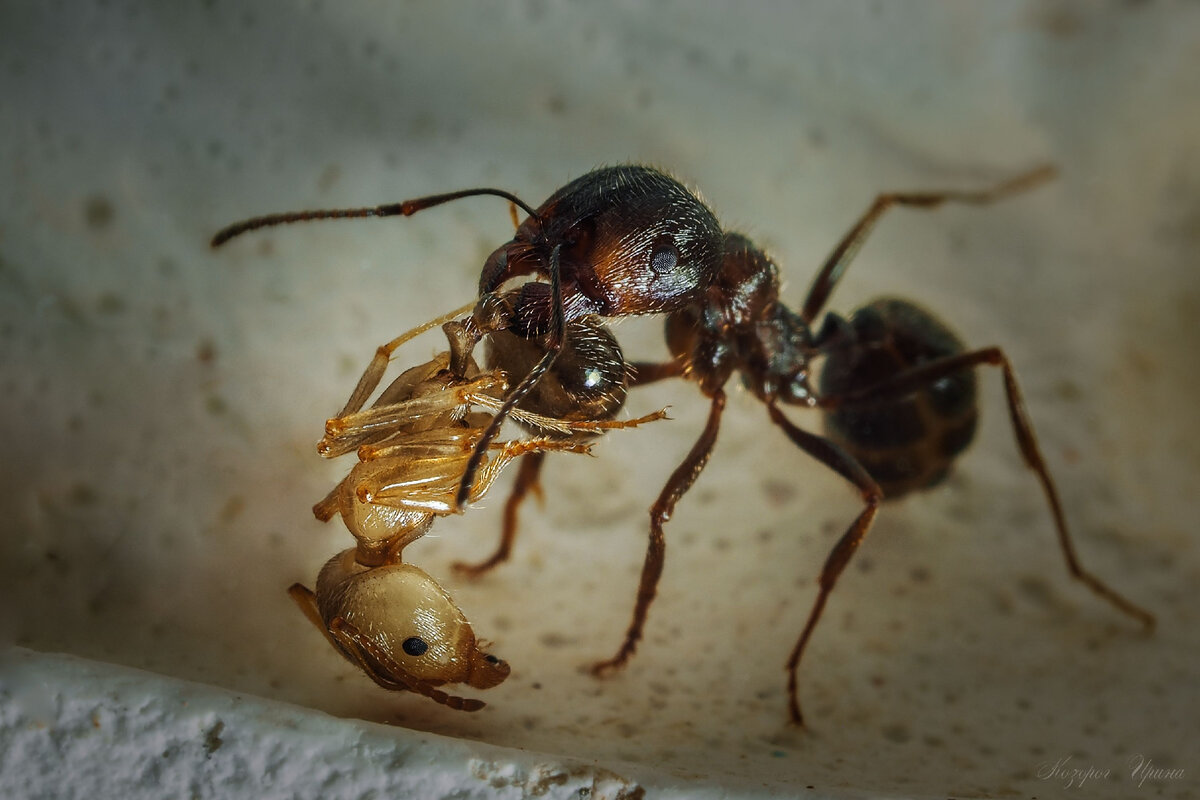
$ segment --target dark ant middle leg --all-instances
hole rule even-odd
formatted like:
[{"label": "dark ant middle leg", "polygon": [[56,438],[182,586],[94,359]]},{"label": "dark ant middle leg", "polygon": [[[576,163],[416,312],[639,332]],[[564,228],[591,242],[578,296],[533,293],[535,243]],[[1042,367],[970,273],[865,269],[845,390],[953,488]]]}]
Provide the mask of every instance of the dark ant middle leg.
[{"label": "dark ant middle leg", "polygon": [[509,559],[518,528],[519,508],[528,494],[532,492],[540,498],[541,494],[539,479],[541,469],[545,459],[545,452],[534,452],[526,455],[522,460],[512,491],[505,504],[501,540],[495,552],[483,561],[476,564],[456,562],[451,566],[455,571],[470,577],[478,577]]},{"label": "dark ant middle leg", "polygon": [[707,463],[718,435],[720,421],[726,400],[724,391],[719,389],[712,395],[709,415],[704,429],[684,460],[674,471],[650,511],[651,523],[649,542],[641,576],[632,620],[621,646],[612,658],[595,663],[591,668],[592,675],[601,676],[623,666],[633,654],[642,635],[648,609],[657,594],[657,585],[662,573],[665,555],[665,539],[662,524],[669,519],[679,499],[688,491]]}]

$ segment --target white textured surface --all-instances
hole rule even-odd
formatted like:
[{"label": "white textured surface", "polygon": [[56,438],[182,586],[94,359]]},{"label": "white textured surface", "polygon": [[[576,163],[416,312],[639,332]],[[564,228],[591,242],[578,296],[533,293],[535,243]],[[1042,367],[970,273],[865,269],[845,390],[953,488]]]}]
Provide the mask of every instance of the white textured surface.
[{"label": "white textured surface", "polygon": [[[440,796],[481,791],[465,748],[429,733],[477,743],[499,772],[553,762],[487,748],[492,745],[559,754],[668,791],[837,795],[1051,797],[1070,792],[1052,764],[1111,773],[1087,783],[1087,797],[1200,795],[1200,626],[1194,588],[1200,577],[1194,513],[1200,466],[1197,414],[1200,295],[1200,5],[1156,2],[754,4],[723,9],[690,4],[574,4],[550,0],[498,5],[7,3],[0,7],[0,354],[6,439],[0,467],[0,632],[26,648],[130,666],[235,692],[229,696],[77,660],[20,653],[5,665],[1,788],[27,786],[32,796],[87,795],[88,774],[168,775],[182,795],[229,796],[216,764],[242,764],[239,788],[352,797],[449,778]],[[809,609],[819,564],[856,509],[853,492],[795,452],[749,396],[733,397],[711,465],[669,522],[666,572],[640,654],[620,677],[598,684],[577,667],[615,649],[632,605],[649,504],[704,422],[705,405],[690,385],[651,387],[630,400],[639,413],[670,402],[675,420],[607,439],[594,459],[551,459],[545,508],[529,507],[514,562],[475,585],[450,578],[449,562],[488,553],[498,532],[502,487],[483,508],[441,524],[407,555],[443,581],[514,672],[478,715],[454,714],[421,698],[384,694],[336,656],[291,605],[283,588],[314,573],[350,537],[308,513],[345,465],[321,463],[312,446],[378,343],[471,297],[483,257],[512,231],[503,203],[476,199],[403,220],[301,226],[260,234],[212,254],[206,239],[228,221],[275,210],[369,204],[480,184],[506,187],[533,203],[596,163],[656,162],[698,186],[726,225],[745,230],[775,253],[796,304],[822,257],[880,189],[980,186],[1046,160],[1063,170],[1057,184],[991,208],[895,213],[882,224],[830,304],[843,312],[879,293],[908,294],[936,309],[972,343],[1004,345],[1016,365],[1086,565],[1159,615],[1160,630],[1149,639],[1066,577],[1044,505],[1011,440],[997,376],[984,374],[982,434],[944,489],[888,507],[832,599],[801,676],[811,731],[785,725],[782,664]],[[617,327],[631,359],[661,355],[657,321]],[[1126,765],[1139,753],[1184,774],[1133,784]],[[205,760],[203,741],[219,717],[223,745]],[[421,340],[401,360],[426,359],[437,339]],[[268,773],[270,747],[294,755]],[[406,767],[367,754],[403,752]],[[112,782],[98,796],[133,792]]]},{"label": "white textured surface", "polygon": [[[3,787],[6,798],[119,798],[208,797],[233,798],[288,797],[451,797],[461,800],[496,797],[595,798],[630,800],[642,796],[647,787],[633,777],[569,758],[524,752],[411,731],[400,737],[383,725],[351,724],[291,706],[141,672],[63,656],[39,655],[15,648],[5,654],[0,721],[4,726]],[[659,797],[676,793],[649,783]],[[46,774],[57,764],[58,780]],[[698,796],[693,786],[687,796]]]}]

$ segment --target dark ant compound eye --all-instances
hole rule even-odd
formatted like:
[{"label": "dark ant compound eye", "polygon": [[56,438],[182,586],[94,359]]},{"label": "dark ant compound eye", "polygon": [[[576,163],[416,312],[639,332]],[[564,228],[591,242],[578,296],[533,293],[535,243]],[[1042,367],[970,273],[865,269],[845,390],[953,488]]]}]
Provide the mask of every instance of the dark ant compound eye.
[{"label": "dark ant compound eye", "polygon": [[405,653],[414,657],[423,655],[428,649],[428,644],[422,639],[418,637],[408,637],[402,644],[402,648]]},{"label": "dark ant compound eye", "polygon": [[672,239],[668,237],[662,237],[654,243],[650,263],[651,269],[658,275],[669,273],[676,268],[678,261],[678,252]]}]

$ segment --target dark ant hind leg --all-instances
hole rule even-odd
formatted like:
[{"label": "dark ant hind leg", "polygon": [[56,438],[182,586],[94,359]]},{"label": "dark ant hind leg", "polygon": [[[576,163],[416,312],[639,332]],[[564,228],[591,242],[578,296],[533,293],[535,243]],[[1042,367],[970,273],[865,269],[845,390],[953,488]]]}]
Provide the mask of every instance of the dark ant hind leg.
[{"label": "dark ant hind leg", "polygon": [[708,419],[701,435],[683,461],[674,471],[650,511],[651,523],[649,541],[640,581],[633,617],[622,644],[618,651],[612,658],[595,663],[591,668],[592,674],[599,677],[623,666],[633,654],[642,635],[649,606],[656,596],[658,582],[663,570],[665,553],[664,522],[669,519],[678,500],[687,492],[706,465],[718,435],[720,421],[725,405],[725,393],[718,389],[713,396]]},{"label": "dark ant hind leg", "polygon": [[894,205],[925,209],[932,209],[949,202],[972,205],[986,205],[1010,195],[1027,190],[1053,177],[1057,173],[1054,167],[1046,165],[983,191],[892,192],[878,195],[869,208],[836,246],[813,281],[799,315],[806,324],[811,324],[820,312],[837,284],[882,215]]},{"label": "dark ant hind leg", "polygon": [[979,366],[996,366],[1002,369],[1010,418],[1016,440],[1026,464],[1038,477],[1052,514],[1060,545],[1070,574],[1119,610],[1136,619],[1149,631],[1155,627],[1155,616],[1132,602],[1082,567],[1076,554],[1056,487],[1043,458],[1012,367],[1002,350],[997,347],[989,347],[931,361],[897,374],[883,383],[844,395],[823,397],[819,401],[820,407],[829,408],[904,394],[928,385],[944,377]]},{"label": "dark ant hind leg", "polygon": [[865,537],[883,499],[883,492],[862,466],[839,446],[826,438],[800,429],[788,420],[774,403],[768,403],[767,408],[773,422],[783,429],[794,444],[853,484],[859,491],[866,506],[834,546],[821,571],[818,583],[818,594],[803,630],[787,661],[789,706],[791,720],[798,725],[804,725],[798,697],[798,665],[837,580]]}]

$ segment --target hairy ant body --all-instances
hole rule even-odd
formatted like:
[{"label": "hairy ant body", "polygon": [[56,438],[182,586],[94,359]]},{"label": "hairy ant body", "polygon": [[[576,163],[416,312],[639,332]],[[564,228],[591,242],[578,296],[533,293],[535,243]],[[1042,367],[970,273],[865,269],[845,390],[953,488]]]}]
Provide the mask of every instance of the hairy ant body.
[{"label": "hairy ant body", "polygon": [[[492,688],[508,676],[510,666],[480,649],[468,620],[442,587],[428,574],[401,559],[403,549],[427,533],[436,517],[451,514],[462,473],[492,415],[472,408],[497,408],[508,383],[503,370],[480,371],[470,357],[462,378],[449,372],[449,351],[406,371],[389,384],[369,408],[362,408],[377,386],[394,350],[413,336],[466,310],[462,309],[408,332],[380,348],[344,409],[328,422],[317,452],[331,458],[356,450],[360,461],[312,511],[323,522],[339,514],[357,545],[333,557],[320,572],[314,592],[296,583],[288,591],[304,613],[339,652],[385,689],[415,691],[457,710],[474,711],[484,707],[483,701],[453,696],[435,687],[462,682],[478,689]],[[552,434],[547,437],[490,442],[488,457],[476,473],[468,496],[470,503],[481,499],[508,464],[523,456],[556,451],[589,453],[585,438],[609,428],[630,427],[665,416],[662,411],[629,421],[553,418],[516,409],[512,415],[526,426]],[[588,323],[573,323],[569,331],[586,341]]]},{"label": "hairy ant body", "polygon": [[[1112,605],[1150,628],[1155,618],[1082,568],[1075,554],[1055,486],[1040,452],[1010,364],[1000,348],[967,350],[937,318],[905,300],[887,299],[870,304],[846,319],[829,312],[814,326],[834,288],[882,214],[893,206],[930,209],[947,203],[985,205],[1048,180],[1054,171],[1045,166],[987,190],[881,194],[834,249],[815,278],[798,313],[779,302],[779,270],[769,256],[743,235],[723,231],[708,206],[679,182],[651,167],[627,165],[597,169],[562,187],[536,210],[501,189],[474,189],[366,209],[271,215],[229,227],[214,239],[214,246],[244,231],[281,223],[331,217],[404,215],[467,196],[494,194],[527,212],[513,239],[489,255],[480,274],[480,299],[470,317],[444,326],[451,342],[450,370],[461,376],[472,350],[481,341],[525,341],[523,362],[510,372],[525,375],[500,404],[463,471],[455,500],[458,508],[469,500],[475,476],[504,418],[522,411],[541,414],[542,395],[533,391],[571,346],[570,325],[581,319],[664,313],[669,362],[633,364],[621,389],[676,376],[694,381],[711,404],[704,430],[650,508],[650,536],[631,623],[616,655],[592,666],[599,675],[625,665],[637,646],[664,567],[663,525],[705,466],[715,443],[726,400],[724,386],[734,374],[765,404],[770,418],[799,448],[853,484],[864,507],[833,548],[820,573],[817,597],[787,663],[790,716],[802,725],[797,682],[799,663],[835,583],[866,535],[883,500],[937,484],[973,436],[976,416],[974,367],[992,365],[1003,371],[1010,415],[1020,452],[1045,491],[1069,572]],[[507,508],[502,550],[475,571],[502,561],[515,533],[515,509],[537,480],[541,454],[525,461]],[[781,404],[824,410],[828,436],[805,432],[782,414]],[[504,292],[504,283],[527,274],[536,278]],[[815,366],[822,365],[820,383],[812,384]],[[605,357],[621,358],[615,343]]]}]

